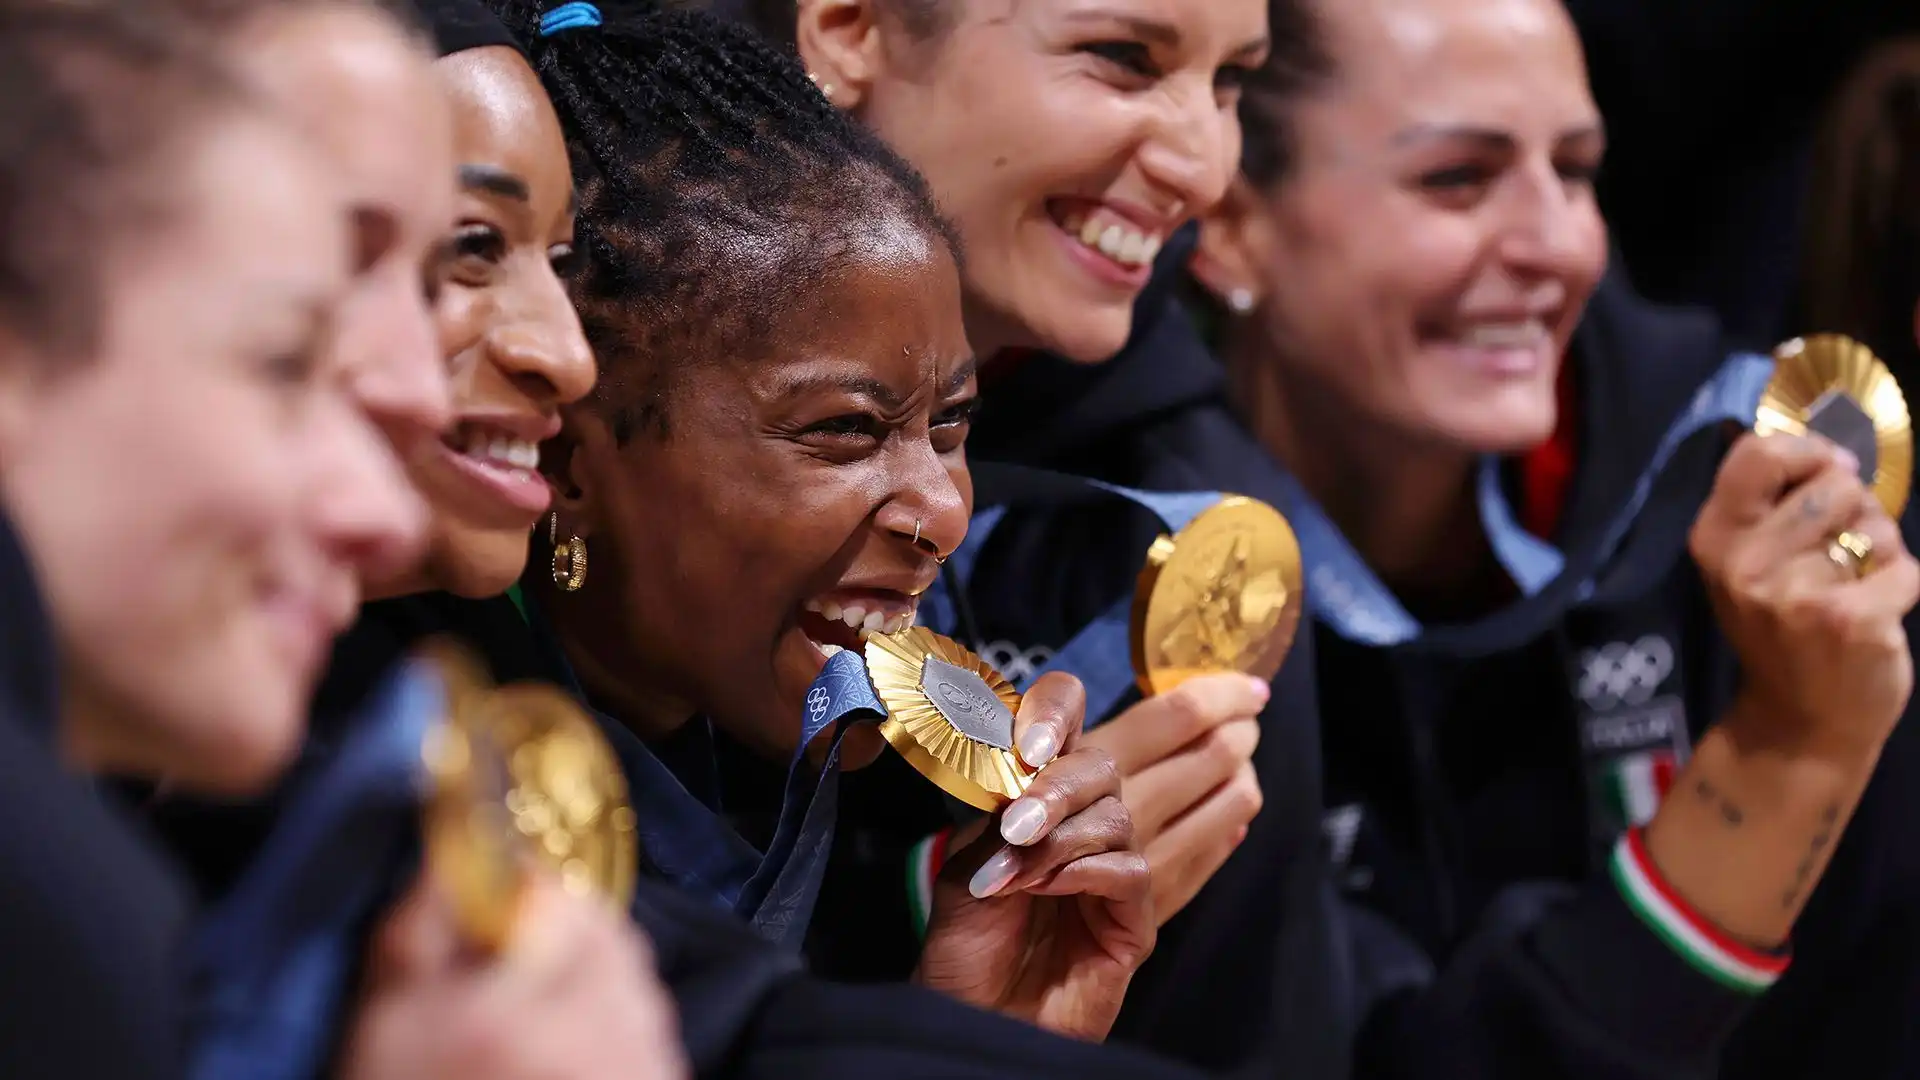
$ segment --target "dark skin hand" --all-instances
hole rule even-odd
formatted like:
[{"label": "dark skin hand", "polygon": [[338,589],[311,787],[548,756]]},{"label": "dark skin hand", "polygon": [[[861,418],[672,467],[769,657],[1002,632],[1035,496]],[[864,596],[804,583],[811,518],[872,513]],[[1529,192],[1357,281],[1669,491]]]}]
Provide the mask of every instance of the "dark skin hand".
[{"label": "dark skin hand", "polygon": [[1024,796],[976,828],[936,881],[929,927],[916,981],[968,1003],[1014,1016],[1067,1036],[1096,1041],[1105,1037],[1117,1016],[1133,974],[1152,951],[1157,934],[1150,875],[1120,793],[1120,774],[1109,752],[1082,745],[1085,692],[1073,677],[1055,672],[1040,679],[1026,695],[1016,718],[1016,743],[1025,762],[1042,768]]}]

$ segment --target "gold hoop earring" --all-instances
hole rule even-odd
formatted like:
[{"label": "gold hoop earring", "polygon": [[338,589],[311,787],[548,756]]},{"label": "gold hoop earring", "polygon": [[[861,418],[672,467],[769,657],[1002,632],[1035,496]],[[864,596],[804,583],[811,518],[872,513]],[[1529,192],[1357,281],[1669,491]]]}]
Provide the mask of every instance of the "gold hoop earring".
[{"label": "gold hoop earring", "polygon": [[558,516],[556,511],[550,517],[549,538],[554,544],[551,569],[552,578],[556,586],[567,592],[576,592],[582,588],[586,579],[588,563],[586,544],[582,537],[573,534],[565,542],[558,541]]}]

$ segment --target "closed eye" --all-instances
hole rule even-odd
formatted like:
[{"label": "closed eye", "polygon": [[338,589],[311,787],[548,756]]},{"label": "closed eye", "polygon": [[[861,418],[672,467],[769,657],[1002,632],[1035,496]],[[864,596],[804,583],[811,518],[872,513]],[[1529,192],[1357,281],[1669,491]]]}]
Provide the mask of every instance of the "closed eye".
[{"label": "closed eye", "polygon": [[1104,63],[1134,76],[1151,77],[1160,74],[1150,49],[1146,44],[1137,41],[1113,40],[1089,43],[1080,47],[1082,51],[1101,59]]},{"label": "closed eye", "polygon": [[955,404],[943,410],[933,418],[933,427],[946,427],[971,423],[978,414],[982,400],[976,397]]}]

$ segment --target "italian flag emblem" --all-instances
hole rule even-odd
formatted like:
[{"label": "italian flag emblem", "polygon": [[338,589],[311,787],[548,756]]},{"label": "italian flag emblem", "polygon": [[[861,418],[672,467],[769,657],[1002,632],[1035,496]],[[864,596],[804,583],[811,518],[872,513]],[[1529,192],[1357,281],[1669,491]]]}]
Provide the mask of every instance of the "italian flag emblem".
[{"label": "italian flag emblem", "polygon": [[1679,767],[1678,755],[1669,749],[1628,755],[1617,759],[1607,767],[1603,790],[1609,808],[1622,828],[1632,828],[1644,825],[1653,819],[1671,786]]}]

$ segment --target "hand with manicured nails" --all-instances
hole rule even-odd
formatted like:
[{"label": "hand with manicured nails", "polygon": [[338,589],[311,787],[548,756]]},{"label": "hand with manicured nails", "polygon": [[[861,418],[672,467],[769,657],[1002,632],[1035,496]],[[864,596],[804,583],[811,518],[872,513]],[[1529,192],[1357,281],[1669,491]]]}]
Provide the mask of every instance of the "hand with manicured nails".
[{"label": "hand with manicured nails", "polygon": [[650,948],[635,926],[600,901],[571,896],[543,874],[530,890],[508,946],[498,957],[480,958],[462,946],[450,908],[424,877],[388,918],[372,945],[364,992],[338,1071],[341,1080],[682,1080],[689,1075],[673,1000],[655,976]]},{"label": "hand with manicured nails", "polygon": [[[1904,547],[1898,527],[1860,481],[1855,457],[1821,439],[1745,436],[1734,446],[1693,529],[1689,546],[1704,575],[1719,624],[1742,662],[1743,736],[1793,755],[1835,759],[1850,764],[1877,753],[1904,710],[1913,687],[1913,663],[1902,621],[1920,596],[1920,566]],[[1858,580],[1827,556],[1834,537],[1847,529],[1871,537],[1873,552],[1870,571]]]},{"label": "hand with manicured nails", "polygon": [[1086,735],[1083,745],[1105,749],[1113,758],[1122,778],[1123,797],[1151,870],[1155,913],[1162,925],[1179,912],[1237,849],[1263,802],[1261,787],[1250,760],[1261,736],[1257,718],[1271,693],[1265,681],[1238,674],[1216,674],[1193,678],[1170,692],[1145,699]]},{"label": "hand with manicured nails", "polygon": [[963,833],[973,837],[948,861],[934,887],[929,927],[915,981],[965,1002],[1016,1017],[1067,1036],[1091,1040],[1104,1039],[1117,1016],[1133,974],[1153,949],[1157,931],[1147,860],[1138,849],[1131,820],[1120,796],[1120,776],[1109,753],[1083,743],[1084,692],[1076,678],[1056,673],[1041,677],[1025,695],[1015,723],[1016,745],[1024,762],[1042,768],[1025,794],[996,816]]}]

